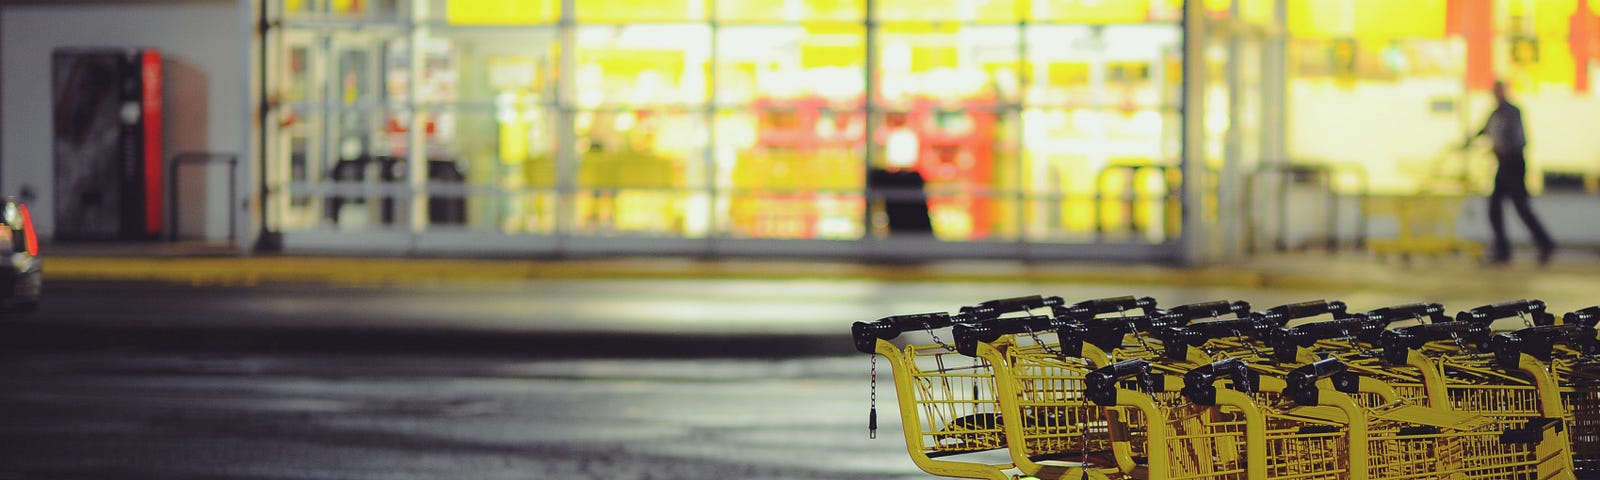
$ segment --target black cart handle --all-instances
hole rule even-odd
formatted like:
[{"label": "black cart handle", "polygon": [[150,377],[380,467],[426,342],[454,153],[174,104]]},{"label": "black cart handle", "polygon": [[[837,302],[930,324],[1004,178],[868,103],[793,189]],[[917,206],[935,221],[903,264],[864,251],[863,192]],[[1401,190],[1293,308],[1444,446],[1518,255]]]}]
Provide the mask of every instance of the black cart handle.
[{"label": "black cart handle", "polygon": [[1378,335],[1383,332],[1388,322],[1370,320],[1365,314],[1358,314],[1348,318],[1303,324],[1292,328],[1280,328],[1267,334],[1267,343],[1274,349],[1274,358],[1281,362],[1294,362],[1299,348],[1312,346],[1316,341],[1351,337],[1366,343],[1377,343]]},{"label": "black cart handle", "polygon": [[1114,406],[1117,402],[1116,390],[1118,382],[1125,378],[1136,378],[1138,383],[1145,391],[1152,392],[1157,389],[1150,371],[1150,366],[1148,362],[1142,359],[1132,359],[1115,363],[1098,369],[1085,376],[1085,396],[1097,404],[1104,406]]},{"label": "black cart handle", "polygon": [[1162,311],[1163,320],[1167,323],[1182,325],[1198,320],[1210,318],[1216,318],[1231,314],[1240,317],[1249,316],[1251,307],[1248,302],[1219,300],[1215,301],[1176,306]]},{"label": "black cart handle", "polygon": [[1336,319],[1345,316],[1348,306],[1342,301],[1313,300],[1299,303],[1276,306],[1260,312],[1255,315],[1264,321],[1270,322],[1277,327],[1285,326],[1289,321],[1297,319],[1308,318],[1328,314],[1333,315]]},{"label": "black cart handle", "polygon": [[1367,318],[1387,325],[1395,322],[1425,318],[1431,323],[1441,323],[1451,321],[1450,317],[1446,314],[1444,305],[1437,303],[1414,303],[1410,304],[1391,306],[1373,310],[1363,313]]},{"label": "black cart handle", "polygon": [[1487,324],[1501,319],[1521,316],[1529,318],[1534,326],[1554,324],[1554,315],[1547,313],[1547,306],[1544,301],[1536,299],[1520,299],[1488,305],[1459,312],[1456,317],[1456,321]]},{"label": "black cart handle", "polygon": [[1596,329],[1592,327],[1580,324],[1563,324],[1531,327],[1512,332],[1507,332],[1493,335],[1485,342],[1484,349],[1493,353],[1499,366],[1506,369],[1514,369],[1519,366],[1521,354],[1527,354],[1544,361],[1552,360],[1554,345],[1565,344],[1577,348],[1586,355],[1594,353],[1597,349]]},{"label": "black cart handle", "polygon": [[1275,326],[1255,316],[1245,318],[1193,323],[1183,326],[1169,326],[1156,329],[1151,335],[1161,340],[1167,357],[1172,360],[1181,361],[1187,358],[1188,348],[1204,345],[1208,340],[1245,336],[1262,340]]},{"label": "black cart handle", "polygon": [[1302,366],[1291,371],[1285,377],[1286,382],[1285,393],[1292,400],[1300,405],[1313,406],[1319,403],[1317,399],[1319,392],[1316,382],[1322,379],[1330,378],[1343,373],[1347,370],[1347,365],[1336,358],[1330,357]]},{"label": "black cart handle", "polygon": [[1060,314],[1082,320],[1091,319],[1097,315],[1138,310],[1140,315],[1150,315],[1156,311],[1157,302],[1154,298],[1148,297],[1121,296],[1104,298],[1082,301],[1062,308]]},{"label": "black cart handle", "polygon": [[1563,316],[1563,323],[1570,324],[1581,324],[1593,328],[1600,324],[1600,306],[1592,306],[1568,313]]},{"label": "black cart handle", "polygon": [[1409,351],[1420,348],[1426,343],[1445,340],[1454,340],[1465,343],[1483,345],[1492,332],[1487,324],[1452,322],[1444,323],[1420,325],[1384,331],[1381,336],[1380,342],[1385,360],[1393,364],[1404,364]]},{"label": "black cart handle", "polygon": [[959,309],[959,313],[972,320],[979,321],[995,318],[1008,313],[1023,312],[1035,309],[1060,306],[1064,304],[1063,298],[1057,296],[1045,297],[1038,295],[1026,296],[986,301],[974,306],[964,306]]},{"label": "black cart handle", "polygon": [[[956,324],[952,330],[958,352],[968,356],[976,356],[977,347],[979,343],[992,342],[1005,335],[1028,333],[1042,333],[1060,330],[1064,328],[1081,331],[1082,327],[1052,316],[1038,315],[1002,321],[993,321]],[[1081,343],[1081,333],[1072,335],[1071,341]],[[1074,353],[1081,352],[1080,346]]]},{"label": "black cart handle", "polygon": [[1081,319],[1077,322],[1083,326],[1083,332],[1087,341],[1107,352],[1121,347],[1125,335],[1132,334],[1147,333],[1171,325],[1164,316],[1156,315],[1134,315],[1136,316],[1092,318]]},{"label": "black cart handle", "polygon": [[852,326],[852,334],[856,349],[861,352],[870,354],[875,352],[877,339],[890,340],[905,332],[912,331],[929,330],[947,327],[952,324],[952,319],[947,313],[941,312],[888,316],[872,322],[855,322]]},{"label": "black cart handle", "polygon": [[1225,377],[1231,377],[1235,390],[1247,393],[1254,393],[1258,389],[1259,375],[1248,367],[1245,361],[1235,358],[1229,358],[1195,368],[1184,374],[1184,386],[1180,392],[1197,405],[1216,405],[1217,391],[1215,382]]}]

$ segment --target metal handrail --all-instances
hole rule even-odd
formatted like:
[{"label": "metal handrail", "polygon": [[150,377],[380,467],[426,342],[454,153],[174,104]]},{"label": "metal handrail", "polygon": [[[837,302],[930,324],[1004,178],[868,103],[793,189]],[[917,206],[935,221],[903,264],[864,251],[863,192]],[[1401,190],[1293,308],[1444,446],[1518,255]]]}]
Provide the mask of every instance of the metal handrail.
[{"label": "metal handrail", "polygon": [[1339,247],[1339,220],[1341,207],[1335,183],[1343,175],[1353,175],[1359,185],[1357,193],[1355,247],[1362,248],[1365,244],[1368,230],[1366,198],[1370,190],[1370,178],[1364,166],[1353,163],[1277,163],[1264,164],[1244,177],[1244,198],[1240,213],[1244,218],[1246,252],[1256,252],[1257,225],[1256,216],[1258,202],[1254,201],[1258,183],[1262,178],[1270,176],[1277,179],[1276,202],[1269,202],[1276,207],[1277,218],[1276,231],[1271,235],[1274,248],[1278,251],[1288,250],[1287,240],[1290,212],[1288,207],[1291,178],[1296,175],[1314,175],[1323,199],[1326,235],[1323,241],[1331,252]]}]

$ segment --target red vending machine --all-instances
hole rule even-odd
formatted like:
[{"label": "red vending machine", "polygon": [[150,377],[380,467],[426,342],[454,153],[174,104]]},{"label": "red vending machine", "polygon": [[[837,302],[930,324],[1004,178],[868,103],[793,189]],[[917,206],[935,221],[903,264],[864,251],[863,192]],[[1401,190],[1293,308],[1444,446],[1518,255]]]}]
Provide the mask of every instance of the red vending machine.
[{"label": "red vending machine", "polygon": [[53,52],[52,65],[54,204],[55,240],[132,240],[160,238],[163,228],[162,94],[161,54],[156,50],[124,49],[63,49]]}]

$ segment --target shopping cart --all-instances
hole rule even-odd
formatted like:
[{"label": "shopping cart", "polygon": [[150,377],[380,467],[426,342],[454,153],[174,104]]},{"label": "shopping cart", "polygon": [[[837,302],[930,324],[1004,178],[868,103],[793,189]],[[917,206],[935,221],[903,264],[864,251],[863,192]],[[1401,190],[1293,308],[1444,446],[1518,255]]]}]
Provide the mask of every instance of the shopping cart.
[{"label": "shopping cart", "polygon": [[[1165,353],[1164,362],[1157,365],[1184,369],[1197,367],[1202,363],[1229,358],[1238,358],[1254,363],[1273,362],[1268,341],[1275,332],[1292,322],[1326,316],[1336,319],[1348,319],[1346,303],[1338,301],[1316,300],[1284,305],[1230,319],[1190,323],[1186,325],[1165,327],[1152,334],[1161,341]],[[1193,352],[1196,348],[1204,354],[1196,356]],[[1191,365],[1180,365],[1187,361]]]},{"label": "shopping cart", "polygon": [[[1563,403],[1567,406],[1569,439],[1573,452],[1575,469],[1578,473],[1592,475],[1600,472],[1600,357],[1594,353],[1558,344],[1551,363],[1552,370],[1561,385]],[[1593,306],[1564,314],[1562,318],[1562,325],[1580,325],[1593,330],[1600,321],[1600,306]]]},{"label": "shopping cart", "polygon": [[[1098,366],[1108,365],[1120,359],[1140,358],[1153,359],[1163,355],[1163,345],[1153,334],[1163,328],[1186,325],[1201,320],[1218,321],[1228,319],[1249,318],[1251,314],[1249,302],[1218,300],[1214,301],[1189,304],[1163,309],[1158,312],[1146,311],[1144,315],[1130,315],[1120,312],[1115,316],[1097,316],[1078,314],[1071,315],[1084,329],[1086,347],[1083,355]],[[1195,361],[1203,363],[1210,360],[1198,356]]]},{"label": "shopping cart", "polygon": [[[952,477],[1003,480],[1010,478],[1006,472],[1015,465],[980,459],[946,458],[1004,448],[992,366],[984,361],[963,356],[939,339],[935,330],[947,330],[957,321],[945,312],[886,317],[873,322],[857,322],[851,328],[857,350],[873,355],[872,400],[869,427],[875,437],[877,426],[876,395],[876,362],[879,355],[888,361],[892,375],[907,449],[915,465],[931,474]],[[909,345],[903,351],[889,341],[904,333],[922,330],[933,335],[934,345]],[[960,320],[977,321],[974,314]]]},{"label": "shopping cart", "polygon": [[[1119,410],[1130,412],[1125,416],[1111,418],[1111,422],[1138,422],[1146,431],[1140,442],[1149,454],[1141,477],[1151,479],[1246,479],[1267,478],[1259,474],[1266,458],[1258,432],[1252,432],[1250,427],[1259,427],[1259,418],[1247,418],[1253,401],[1243,393],[1209,388],[1209,382],[1193,381],[1199,388],[1191,388],[1188,382],[1175,389],[1173,378],[1214,377],[1231,372],[1249,373],[1240,360],[1230,360],[1206,365],[1182,377],[1171,377],[1152,372],[1150,360],[1130,359],[1092,371],[1085,379],[1086,397],[1110,411]],[[1251,391],[1250,377],[1246,375],[1234,379],[1235,388]],[[1213,401],[1208,405],[1191,400],[1191,396],[1206,395]],[[1122,384],[1122,379],[1136,380],[1133,389]]]},{"label": "shopping cart", "polygon": [[[1500,456],[1476,456],[1470,467],[1500,474],[1535,475],[1539,478],[1573,478],[1572,456],[1564,425],[1565,412],[1555,380],[1544,363],[1516,349],[1515,366],[1495,361],[1497,356],[1510,354],[1483,355],[1509,345],[1519,349],[1532,340],[1518,340],[1515,336],[1501,337],[1492,344],[1488,324],[1453,322],[1415,326],[1385,331],[1380,341],[1385,362],[1397,369],[1407,368],[1421,375],[1427,405],[1458,412],[1479,414],[1494,421],[1501,430],[1520,432],[1515,438],[1517,445],[1502,441]],[[1434,347],[1432,354],[1424,345],[1439,342],[1456,345],[1461,351],[1452,354],[1448,348]],[[1530,452],[1532,457],[1510,454],[1511,450]],[[1545,339],[1547,335],[1529,332],[1529,338]],[[1468,344],[1478,346],[1475,352]]]},{"label": "shopping cart", "polygon": [[[1287,418],[1321,421],[1346,421],[1348,426],[1350,478],[1437,478],[1504,479],[1564,478],[1559,475],[1546,475],[1534,468],[1541,463],[1537,452],[1527,441],[1538,433],[1520,429],[1501,430],[1495,427],[1493,420],[1467,412],[1454,412],[1436,408],[1403,404],[1374,409],[1360,407],[1352,397],[1339,391],[1331,380],[1350,374],[1343,363],[1334,357],[1298,368],[1288,376],[1285,396],[1301,407],[1287,410],[1279,414]],[[1306,409],[1320,406],[1332,409]]]},{"label": "shopping cart", "polygon": [[[1086,342],[1088,328],[1082,321],[1094,324],[1100,315],[1117,314],[1107,320],[1140,328],[1156,309],[1153,298],[1116,297],[1082,302],[1054,310],[1054,316],[1016,321],[963,324],[953,329],[957,350],[994,366],[1002,423],[1013,465],[1025,473],[1042,478],[1061,478],[1072,475],[1117,476],[1136,469],[1135,456],[1141,453],[1128,450],[1126,437],[1133,432],[1107,430],[1102,409],[1082,399],[1082,377],[1094,364],[1085,354],[1085,350],[1099,350]],[[1126,312],[1135,310],[1147,313],[1129,316]]]},{"label": "shopping cart", "polygon": [[1481,176],[1465,168],[1451,168],[1467,166],[1459,158],[1450,158],[1459,155],[1459,147],[1451,146],[1435,155],[1426,171],[1421,174],[1416,189],[1410,193],[1382,196],[1373,195],[1363,198],[1363,205],[1370,218],[1391,217],[1397,230],[1394,238],[1368,239],[1367,246],[1373,254],[1398,256],[1407,261],[1414,257],[1434,257],[1453,254],[1465,255],[1475,260],[1483,260],[1483,248],[1481,244],[1461,238],[1457,232],[1457,221],[1468,201],[1483,192]]},{"label": "shopping cart", "polygon": [[[1556,432],[1566,444],[1576,472],[1593,471],[1600,456],[1600,411],[1595,392],[1600,383],[1600,375],[1593,360],[1600,351],[1600,339],[1596,338],[1595,318],[1582,310],[1563,316],[1563,323],[1553,324],[1553,318],[1541,319],[1538,325],[1491,336],[1485,348],[1495,355],[1495,364],[1501,369],[1520,372],[1536,382],[1541,395],[1540,400],[1547,407],[1556,400],[1548,398],[1548,390],[1556,390],[1559,397],[1561,420],[1567,428]],[[1552,422],[1555,418],[1539,417],[1529,422]]]}]

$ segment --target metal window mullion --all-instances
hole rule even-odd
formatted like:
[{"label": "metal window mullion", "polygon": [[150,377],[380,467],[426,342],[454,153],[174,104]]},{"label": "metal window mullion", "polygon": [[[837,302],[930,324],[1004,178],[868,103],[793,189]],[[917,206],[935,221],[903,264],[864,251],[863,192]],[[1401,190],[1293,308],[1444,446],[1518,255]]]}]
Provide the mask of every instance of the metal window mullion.
[{"label": "metal window mullion", "polygon": [[410,123],[407,129],[408,190],[405,194],[409,208],[409,231],[417,235],[426,229],[428,222],[428,193],[426,189],[428,178],[428,156],[426,150],[426,132],[423,109],[417,108],[419,87],[422,81],[425,56],[423,44],[428,32],[423,21],[428,13],[426,1],[412,1],[408,40],[408,82],[405,103]]},{"label": "metal window mullion", "polygon": [[[343,113],[343,106],[334,100],[339,99],[338,89],[341,82],[329,80],[338,76],[338,55],[334,54],[335,46],[331,34],[323,33],[321,40],[320,55],[324,66],[320,76],[322,80],[323,100],[329,107],[320,116],[319,123],[321,134],[318,140],[322,153],[315,163],[308,158],[308,168],[315,168],[317,177],[321,182],[338,181],[331,177],[338,155],[336,126]],[[327,199],[325,195],[319,195],[314,201],[319,212],[327,212]],[[337,226],[337,217],[326,220]],[[324,215],[318,214],[319,220]]]},{"label": "metal window mullion", "polygon": [[554,234],[557,252],[564,252],[572,235],[575,218],[575,186],[578,156],[576,151],[575,114],[575,91],[574,76],[577,68],[576,55],[576,18],[574,9],[578,0],[561,0],[560,15],[557,26],[558,56],[555,103],[557,104],[554,125],[556,129],[556,169],[555,200],[556,222]]},{"label": "metal window mullion", "polygon": [[1240,0],[1232,0],[1231,5],[1230,27],[1227,32],[1228,63],[1226,74],[1228,98],[1228,128],[1224,137],[1224,155],[1222,171],[1216,185],[1210,186],[1217,196],[1218,225],[1220,235],[1215,236],[1222,244],[1208,247],[1208,251],[1219,252],[1224,260],[1235,256],[1238,242],[1237,225],[1237,215],[1229,215],[1238,202],[1238,192],[1234,185],[1244,162],[1242,131],[1240,122],[1243,69],[1239,61],[1243,49],[1240,25]]},{"label": "metal window mullion", "polygon": [[1029,26],[1026,16],[1018,22],[1017,73],[1018,77],[1015,103],[1005,102],[1009,106],[1014,106],[1013,111],[1015,115],[1015,129],[1013,141],[1015,159],[1013,163],[1014,177],[1013,197],[1015,202],[1013,206],[1016,229],[1017,243],[1022,246],[1023,256],[1030,256],[1027,219],[1027,206],[1036,201],[1027,193],[1025,170],[1031,167],[1025,153],[1025,134],[1026,128],[1024,116],[1026,95],[1032,75],[1027,72],[1024,66],[1028,65],[1029,42],[1027,36]]},{"label": "metal window mullion", "polygon": [[1203,235],[1202,208],[1204,193],[1197,184],[1204,172],[1205,166],[1204,156],[1204,89],[1206,69],[1204,56],[1205,24],[1205,13],[1202,2],[1186,1],[1183,8],[1182,21],[1182,70],[1182,96],[1180,103],[1182,114],[1180,125],[1180,173],[1181,222],[1178,242],[1179,248],[1178,257],[1181,262],[1195,264],[1202,260],[1199,254]]},{"label": "metal window mullion", "polygon": [[[877,162],[875,139],[880,121],[877,114],[877,99],[879,64],[879,50],[877,44],[879,29],[877,14],[877,0],[864,0],[865,30],[864,46],[865,51],[863,111],[866,119],[863,142],[863,178],[867,180],[862,187],[867,190],[871,190],[870,181],[873,167]],[[874,228],[872,221],[872,194],[864,191],[861,215],[862,240],[871,240]]]},{"label": "metal window mullion", "polygon": [[703,119],[707,134],[703,151],[703,185],[701,189],[705,192],[707,202],[704,207],[707,221],[706,250],[707,254],[715,254],[717,243],[723,232],[718,228],[723,223],[718,216],[718,203],[719,193],[716,182],[718,175],[716,157],[718,148],[717,143],[716,110],[718,87],[718,66],[720,49],[718,43],[720,28],[718,20],[716,0],[707,0],[710,35],[709,42],[710,55],[706,67],[707,85],[706,98],[703,107]]}]

